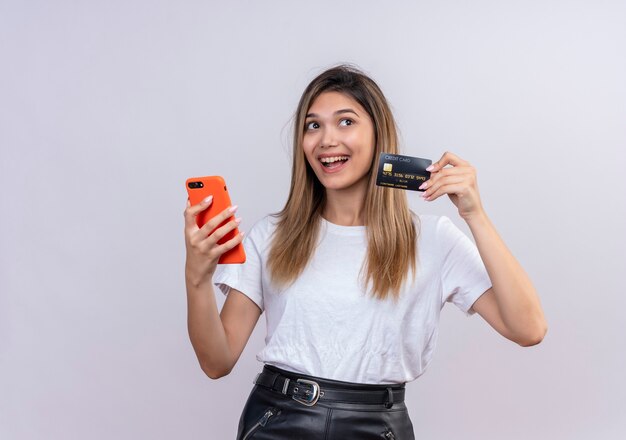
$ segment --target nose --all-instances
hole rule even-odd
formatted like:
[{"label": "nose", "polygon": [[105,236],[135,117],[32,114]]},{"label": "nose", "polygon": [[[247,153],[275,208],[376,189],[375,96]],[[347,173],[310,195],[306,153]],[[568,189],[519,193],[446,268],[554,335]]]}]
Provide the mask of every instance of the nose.
[{"label": "nose", "polygon": [[322,131],[322,135],[320,139],[320,146],[321,148],[332,147],[337,145],[337,139],[336,141],[335,131],[331,128],[327,127]]}]

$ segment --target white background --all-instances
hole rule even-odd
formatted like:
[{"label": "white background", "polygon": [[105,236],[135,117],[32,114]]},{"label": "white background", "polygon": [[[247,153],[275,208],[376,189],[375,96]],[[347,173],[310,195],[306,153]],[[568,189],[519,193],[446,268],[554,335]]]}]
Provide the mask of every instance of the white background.
[{"label": "white background", "polygon": [[[187,335],[183,227],[186,177],[223,174],[246,229],[265,214],[281,209],[286,199],[290,178],[291,118],[304,87],[318,72],[339,62],[355,62],[378,82],[392,105],[402,134],[402,153],[436,160],[448,149],[476,166],[482,203],[504,241],[534,281],[550,328],[542,344],[524,349],[498,335],[478,314],[468,319],[451,304],[444,309],[437,352],[425,375],[407,385],[407,405],[418,439],[622,439],[626,434],[624,293],[626,113],[626,5],[618,1],[434,1],[430,2],[328,1],[0,1],[0,439],[233,439],[242,408],[261,365],[255,358],[265,335],[264,314],[232,374],[214,382],[201,372]],[[411,191],[410,204],[414,211],[449,216],[469,235],[469,230],[446,195],[430,204]],[[215,291],[220,308],[225,298]]]}]

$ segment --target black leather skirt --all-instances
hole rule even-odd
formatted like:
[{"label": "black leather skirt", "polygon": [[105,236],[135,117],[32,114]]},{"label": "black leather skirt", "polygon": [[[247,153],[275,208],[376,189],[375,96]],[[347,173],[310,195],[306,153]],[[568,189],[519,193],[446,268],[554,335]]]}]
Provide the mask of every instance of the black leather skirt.
[{"label": "black leather skirt", "polygon": [[236,440],[279,440],[283,439],[296,440],[382,440],[415,440],[414,431],[404,400],[405,384],[375,385],[338,381],[295,373],[266,364],[254,380],[254,385],[245,405],[239,421]]}]

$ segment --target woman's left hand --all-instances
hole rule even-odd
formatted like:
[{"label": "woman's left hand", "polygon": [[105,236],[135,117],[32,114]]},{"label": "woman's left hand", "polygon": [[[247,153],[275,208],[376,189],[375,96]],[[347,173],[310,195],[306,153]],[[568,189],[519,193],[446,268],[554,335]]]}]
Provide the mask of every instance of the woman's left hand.
[{"label": "woman's left hand", "polygon": [[[479,194],[475,168],[468,163],[452,153],[446,151],[438,161],[433,163],[430,168],[431,176],[419,189],[427,189],[422,195],[424,200],[431,201],[436,199],[444,194],[448,194],[448,196],[458,209],[459,214],[463,219],[467,220],[473,217],[484,213]],[[448,163],[453,167],[444,168]]]}]

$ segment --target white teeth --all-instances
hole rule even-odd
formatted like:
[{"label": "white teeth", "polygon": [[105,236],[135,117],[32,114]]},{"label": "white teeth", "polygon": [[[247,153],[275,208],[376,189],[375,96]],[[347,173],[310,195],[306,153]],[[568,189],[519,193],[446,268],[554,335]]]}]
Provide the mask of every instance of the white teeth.
[{"label": "white teeth", "polygon": [[340,160],[347,160],[348,158],[348,156],[335,156],[337,157],[332,157],[320,158],[320,161],[324,163],[331,163]]}]

